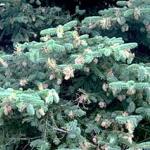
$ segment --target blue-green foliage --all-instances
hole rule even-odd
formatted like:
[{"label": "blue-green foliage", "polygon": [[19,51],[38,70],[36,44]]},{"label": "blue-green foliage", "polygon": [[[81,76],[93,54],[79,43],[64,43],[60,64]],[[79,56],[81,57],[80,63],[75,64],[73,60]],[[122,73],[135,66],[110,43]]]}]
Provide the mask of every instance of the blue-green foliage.
[{"label": "blue-green foliage", "polygon": [[[134,42],[130,42],[126,43],[121,37],[112,37],[97,35],[93,36],[90,34],[81,34],[80,23],[76,20],[71,21],[51,28],[46,28],[40,31],[40,41],[36,41],[21,43],[14,43],[14,54],[1,53],[0,56],[0,139],[0,148],[4,150],[9,150],[28,146],[28,149],[47,150],[55,149],[62,150],[88,150],[92,149],[113,150],[121,150],[126,149],[130,150],[139,149],[146,149],[150,148],[149,136],[150,110],[150,67],[149,63],[138,63],[134,62],[135,54],[131,51],[139,45]],[[100,11],[100,16],[86,18],[82,21],[82,25],[86,26],[90,24],[90,31],[94,34],[95,30],[91,28],[100,25],[102,31],[112,28],[116,32],[122,26],[127,25],[126,19],[130,23],[135,19],[137,19],[137,25],[144,18],[149,15],[149,9],[145,4],[149,5],[148,1],[138,1],[130,0],[129,2],[121,1],[117,4],[124,7],[120,9],[119,21],[113,13],[116,9],[112,8],[106,10]],[[133,16],[134,10],[131,3],[135,6],[142,6],[139,16]],[[143,42],[147,45],[148,38],[145,38]],[[35,2],[40,5],[39,1],[30,1],[31,4]],[[91,23],[96,23],[93,27]],[[131,24],[129,25],[134,28]]]},{"label": "blue-green foliage", "polygon": [[123,37],[126,41],[134,41],[147,46],[149,47],[150,42],[150,4],[149,0],[131,0],[127,1],[121,0],[122,1],[117,1],[117,7],[105,9],[106,10],[101,10],[98,12],[99,16],[93,16],[84,18],[82,22],[82,31],[85,32],[90,32],[90,30],[92,34],[99,34],[106,35],[111,37],[115,36],[119,36]]}]

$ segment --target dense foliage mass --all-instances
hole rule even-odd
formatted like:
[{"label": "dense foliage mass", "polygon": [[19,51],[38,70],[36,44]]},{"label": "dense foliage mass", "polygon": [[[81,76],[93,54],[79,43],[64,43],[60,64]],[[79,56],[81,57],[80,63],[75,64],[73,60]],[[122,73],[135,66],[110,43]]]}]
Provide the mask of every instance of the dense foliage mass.
[{"label": "dense foliage mass", "polygon": [[99,11],[99,16],[86,17],[82,22],[83,29],[89,31],[93,32],[94,27],[95,29],[97,34],[101,34],[109,36],[121,36],[127,41],[135,41],[143,44],[149,46],[150,42],[150,1],[148,0],[132,0],[128,1],[117,1],[118,7],[111,8]]},{"label": "dense foliage mass", "polygon": [[[32,3],[26,3],[28,2],[22,0],[12,1],[0,0],[2,6],[0,10],[0,41],[1,45],[5,47],[8,46],[10,47],[11,43],[21,42],[25,42],[29,41],[33,39],[38,39],[39,33],[42,29],[55,26],[61,24],[61,23],[65,23],[71,19],[71,16],[66,12],[62,12],[62,9],[58,7],[39,7],[35,8],[30,4]],[[38,1],[35,2],[38,3]]]},{"label": "dense foliage mass", "polygon": [[[0,149],[5,150],[28,150],[32,149],[39,150],[51,150],[55,149],[62,150],[149,150],[150,148],[150,56],[146,54],[146,60],[141,62],[135,57],[134,49],[138,49],[138,45],[143,45],[149,49],[150,3],[148,0],[140,0],[118,1],[118,7],[110,7],[104,10],[99,11],[100,16],[89,16],[82,19],[86,11],[80,9],[77,5],[75,14],[71,16],[66,11],[62,13],[60,8],[56,7],[48,7],[49,1],[46,2],[38,0],[23,1],[19,0],[14,3],[8,0],[0,2],[1,12],[1,27],[0,32],[2,41],[8,40],[12,42],[14,46],[13,53],[6,53],[7,49],[0,52]],[[105,1],[108,7],[115,2],[112,0],[109,5],[109,1]]]}]

